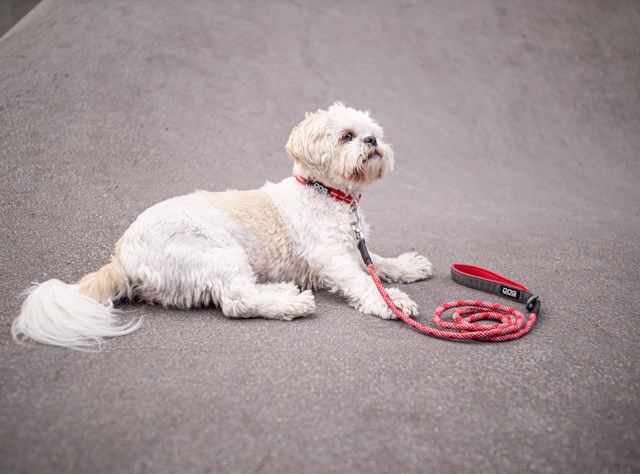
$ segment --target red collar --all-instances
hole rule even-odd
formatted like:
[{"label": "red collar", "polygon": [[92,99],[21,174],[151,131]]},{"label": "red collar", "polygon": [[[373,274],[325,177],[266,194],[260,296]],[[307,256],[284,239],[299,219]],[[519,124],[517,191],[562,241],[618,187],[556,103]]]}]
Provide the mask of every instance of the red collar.
[{"label": "red collar", "polygon": [[357,205],[362,194],[353,195],[355,194],[347,194],[337,189],[329,187],[317,181],[309,180],[301,176],[295,176],[295,179],[301,184],[310,187],[319,193],[330,197],[337,201],[352,205]]}]

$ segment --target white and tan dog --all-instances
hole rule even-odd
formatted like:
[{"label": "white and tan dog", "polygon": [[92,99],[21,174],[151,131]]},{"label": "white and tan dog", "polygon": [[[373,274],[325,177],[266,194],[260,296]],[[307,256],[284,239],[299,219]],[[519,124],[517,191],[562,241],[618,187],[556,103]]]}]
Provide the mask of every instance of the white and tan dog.
[{"label": "white and tan dog", "polygon": [[[79,349],[100,346],[104,338],[127,334],[137,329],[141,321],[119,324],[113,302],[127,297],[181,309],[214,304],[228,317],[260,317],[289,320],[312,313],[316,307],[311,289],[325,289],[342,294],[355,309],[387,319],[396,317],[385,304],[361,261],[350,222],[350,206],[290,177],[277,184],[267,183],[260,190],[213,192],[200,191],[159,203],[143,212],[117,242],[111,262],[72,285],[53,279],[30,288],[20,314],[12,326],[12,334],[18,340],[29,338],[39,342]],[[349,195],[356,195],[368,184],[381,178],[393,168],[394,159],[391,147],[383,141],[383,129],[367,114],[337,103],[328,108],[308,115],[291,133],[285,149],[294,162],[294,175],[301,177],[300,181],[316,181]],[[429,277],[433,267],[427,259],[414,253],[405,253],[396,258],[371,256],[381,278],[389,282],[411,282]],[[388,292],[398,307],[410,316],[417,313],[417,305],[402,291],[391,287]]]}]

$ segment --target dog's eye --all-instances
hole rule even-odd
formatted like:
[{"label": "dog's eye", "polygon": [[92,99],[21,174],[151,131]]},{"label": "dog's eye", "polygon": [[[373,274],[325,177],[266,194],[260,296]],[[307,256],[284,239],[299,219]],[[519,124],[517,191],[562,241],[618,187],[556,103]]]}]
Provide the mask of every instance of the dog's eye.
[{"label": "dog's eye", "polygon": [[353,139],[353,135],[352,132],[347,132],[343,135],[342,139],[345,141],[351,141]]}]

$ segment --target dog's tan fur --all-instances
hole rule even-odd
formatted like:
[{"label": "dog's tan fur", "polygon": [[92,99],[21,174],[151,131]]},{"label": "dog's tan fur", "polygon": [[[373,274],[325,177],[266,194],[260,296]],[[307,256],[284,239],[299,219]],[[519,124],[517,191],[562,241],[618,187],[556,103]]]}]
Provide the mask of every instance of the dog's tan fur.
[{"label": "dog's tan fur", "polygon": [[114,253],[111,258],[111,261],[95,272],[90,273],[84,276],[78,283],[79,287],[78,291],[83,294],[100,302],[105,303],[113,299],[114,295],[121,296],[126,292],[128,278],[119,257],[123,238],[120,238],[116,244]]},{"label": "dog's tan fur", "polygon": [[199,191],[211,204],[215,208],[229,217],[248,233],[258,237],[268,250],[271,257],[275,259],[290,254],[292,245],[288,230],[278,210],[271,199],[265,192],[257,190],[241,191],[232,190],[222,193]]}]

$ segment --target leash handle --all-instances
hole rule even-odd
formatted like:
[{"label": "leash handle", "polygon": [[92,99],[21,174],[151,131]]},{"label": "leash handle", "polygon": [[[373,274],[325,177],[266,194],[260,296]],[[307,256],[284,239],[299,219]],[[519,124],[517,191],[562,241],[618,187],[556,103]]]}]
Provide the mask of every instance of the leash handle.
[{"label": "leash handle", "polygon": [[451,268],[451,276],[454,281],[465,286],[506,297],[524,304],[529,311],[539,315],[541,306],[540,299],[531,290],[520,284],[491,271],[478,266],[463,264],[453,264]]}]

